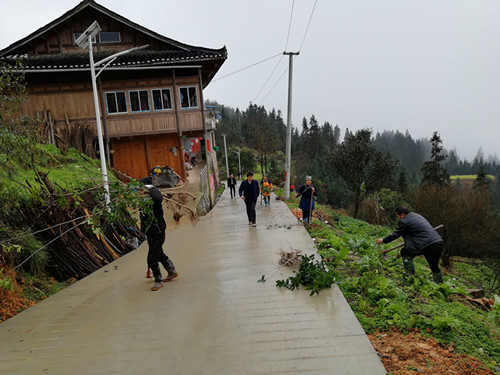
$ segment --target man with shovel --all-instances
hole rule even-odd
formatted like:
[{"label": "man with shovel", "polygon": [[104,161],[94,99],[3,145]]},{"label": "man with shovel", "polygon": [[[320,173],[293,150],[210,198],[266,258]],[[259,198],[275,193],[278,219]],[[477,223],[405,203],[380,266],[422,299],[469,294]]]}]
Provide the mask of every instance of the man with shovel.
[{"label": "man with shovel", "polygon": [[433,274],[433,278],[436,283],[443,283],[443,276],[439,266],[439,262],[443,248],[442,243],[442,239],[436,231],[426,219],[417,213],[411,212],[404,206],[398,206],[395,210],[396,215],[400,221],[396,230],[384,238],[380,238],[376,240],[377,244],[388,243],[393,241],[401,236],[404,238],[405,244],[401,251],[402,258],[405,271],[411,275],[415,275],[415,269],[413,261],[415,256],[424,255],[428,263]]},{"label": "man with shovel", "polygon": [[310,224],[312,216],[312,212],[315,207],[315,197],[317,197],[316,187],[312,183],[312,176],[306,176],[306,183],[300,187],[298,191],[295,195],[296,198],[301,196],[301,201],[300,199],[299,207],[302,211],[303,215],[303,223]]}]

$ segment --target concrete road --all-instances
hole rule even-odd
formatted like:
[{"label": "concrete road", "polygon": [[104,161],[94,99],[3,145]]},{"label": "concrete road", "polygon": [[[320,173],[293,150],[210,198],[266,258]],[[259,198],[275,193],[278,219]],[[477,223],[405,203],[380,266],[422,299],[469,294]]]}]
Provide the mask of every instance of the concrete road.
[{"label": "concrete road", "polygon": [[[154,293],[150,289],[152,282],[144,278],[147,248],[146,243],[137,250],[0,325],[0,374],[197,374],[239,374],[246,375],[269,374],[386,374],[385,369],[337,286],[311,298],[306,290],[293,291],[276,288],[275,281],[291,275],[290,270],[278,267],[279,251],[297,249],[309,254],[313,253],[313,242],[303,227],[298,224],[283,202],[273,200],[271,208],[257,205],[257,228],[248,226],[242,199],[230,199],[227,190],[214,210],[195,225],[187,224],[168,230],[165,248],[178,270],[180,276]],[[263,274],[267,282],[257,283]]]}]

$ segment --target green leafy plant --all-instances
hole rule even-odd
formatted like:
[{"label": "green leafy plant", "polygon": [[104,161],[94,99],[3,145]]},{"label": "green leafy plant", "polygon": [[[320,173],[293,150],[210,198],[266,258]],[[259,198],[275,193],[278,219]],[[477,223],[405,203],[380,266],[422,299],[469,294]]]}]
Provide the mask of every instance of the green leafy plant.
[{"label": "green leafy plant", "polygon": [[284,280],[276,280],[276,287],[285,287],[291,290],[298,289],[300,285],[304,286],[306,290],[311,290],[310,295],[319,294],[319,291],[326,288],[331,288],[332,285],[337,282],[337,276],[333,270],[328,270],[325,264],[321,261],[314,260],[315,256],[314,254],[312,255],[299,255],[300,259],[300,265],[298,271],[296,272],[296,276],[292,276]]}]

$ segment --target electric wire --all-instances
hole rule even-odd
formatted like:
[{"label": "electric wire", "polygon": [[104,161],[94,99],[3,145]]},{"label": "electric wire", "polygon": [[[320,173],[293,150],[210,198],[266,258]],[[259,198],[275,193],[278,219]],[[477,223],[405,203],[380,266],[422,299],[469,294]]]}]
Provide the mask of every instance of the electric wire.
[{"label": "electric wire", "polygon": [[11,242],[12,242],[19,239],[35,235],[57,227],[63,225],[85,218],[87,218],[87,216],[81,216],[74,219],[56,224],[51,226],[52,227],[47,228],[34,232],[29,233],[24,235],[12,238],[10,238],[6,240],[0,241],[0,244]]},{"label": "electric wire", "polygon": [[262,105],[263,101],[264,102],[274,89],[281,80],[286,72],[288,71],[289,67],[287,66],[286,68],[280,76],[274,85],[269,91],[266,95],[262,100],[259,105]]},{"label": "electric wire", "polygon": [[292,19],[293,15],[294,7],[295,0],[293,0],[292,4],[290,17],[289,22],[287,37],[285,45],[285,47],[284,51],[288,50],[287,49],[290,33],[291,29]]},{"label": "electric wire", "polygon": [[[273,69],[265,82],[252,102],[255,103],[262,92],[265,88],[275,72],[282,60],[284,55],[282,55]],[[288,50],[287,49],[290,34],[293,16],[293,13],[295,0],[293,0],[291,10],[287,35],[284,51]]]},{"label": "electric wire", "polygon": [[280,55],[282,55],[282,53],[281,52],[277,54],[265,59],[235,71],[225,75],[212,80],[212,82],[214,82],[225,78],[233,75],[240,72],[250,68],[267,61],[272,59]]},{"label": "electric wire", "polygon": [[70,228],[44,245],[35,251],[21,263],[13,268],[8,272],[4,275],[7,275],[13,272],[20,267],[30,259],[37,253],[47,247],[58,239],[63,236],[67,233],[86,223],[90,220],[90,218],[86,220],[79,223],[75,226]]},{"label": "electric wire", "polygon": [[[299,52],[301,51],[310,27],[317,3],[318,0],[315,0],[308,22],[299,50]],[[288,69],[288,66],[286,69],[281,75],[275,84],[260,103],[259,105],[263,105],[262,104],[267,98],[271,93],[280,81]],[[296,57],[297,56],[293,56],[294,61]]]},{"label": "electric wire", "polygon": [[301,51],[309,29],[313,16],[317,3],[318,0],[315,0],[315,2],[313,6],[309,20],[307,25],[305,33],[300,46],[299,51],[299,52]]}]

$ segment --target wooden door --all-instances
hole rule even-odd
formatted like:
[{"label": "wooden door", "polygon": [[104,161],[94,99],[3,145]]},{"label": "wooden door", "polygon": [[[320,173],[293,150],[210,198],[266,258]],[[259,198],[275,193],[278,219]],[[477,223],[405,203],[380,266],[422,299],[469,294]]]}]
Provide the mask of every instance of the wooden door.
[{"label": "wooden door", "polygon": [[[180,155],[181,150],[178,143],[178,138],[176,134],[168,134],[170,135],[150,136],[147,137],[147,143],[148,156],[150,170],[155,166],[168,166],[174,169],[175,173],[182,174],[180,161],[183,160],[183,155]],[[177,148],[177,156],[174,156],[174,153],[170,150],[175,147]]]},{"label": "wooden door", "polygon": [[149,176],[151,168],[148,168],[145,149],[144,137],[136,137],[138,138],[128,139],[112,140],[112,149],[114,150],[113,159],[113,167],[118,170],[123,172],[135,178],[140,179],[144,177]]}]

